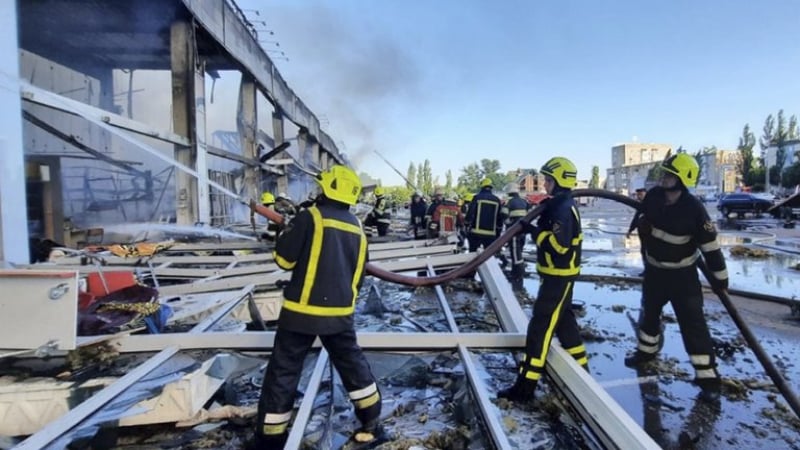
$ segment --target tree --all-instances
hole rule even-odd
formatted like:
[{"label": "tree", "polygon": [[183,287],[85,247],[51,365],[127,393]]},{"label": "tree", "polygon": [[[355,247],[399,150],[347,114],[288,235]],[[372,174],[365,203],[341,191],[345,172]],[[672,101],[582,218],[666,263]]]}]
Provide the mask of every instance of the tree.
[{"label": "tree", "polygon": [[761,156],[763,162],[766,154],[766,149],[772,145],[774,137],[775,127],[775,122],[773,117],[770,113],[766,119],[762,131],[763,133],[761,138],[759,139],[759,143],[761,150]]},{"label": "tree", "polygon": [[446,180],[444,188],[446,192],[449,192],[453,190],[453,177],[452,172],[449,168],[445,173]]},{"label": "tree", "polygon": [[754,165],[753,149],[756,143],[754,135],[751,131],[748,124],[746,124],[743,129],[742,135],[739,139],[739,143],[737,149],[739,153],[739,157],[737,159],[737,171],[742,181],[747,185],[752,185],[751,175]]},{"label": "tree", "polygon": [[422,174],[422,180],[420,188],[428,195],[432,194],[434,190],[433,181],[432,170],[430,164],[430,162],[427,158],[424,162],[421,170]]},{"label": "tree", "polygon": [[778,169],[773,172],[770,168],[770,183],[772,184],[781,185],[782,170],[786,162],[787,154],[785,143],[788,139],[788,129],[785,122],[783,109],[778,111],[777,128],[774,139],[774,144],[777,148],[776,153],[775,167]]},{"label": "tree", "polygon": [[514,181],[514,177],[500,172],[501,166],[499,160],[493,159],[482,159],[480,163],[482,170],[482,177],[491,179],[495,189],[503,189],[510,182]]},{"label": "tree", "polygon": [[425,192],[424,189],[423,171],[423,167],[422,163],[417,164],[416,177],[416,185],[418,189],[422,190],[422,194],[425,196],[429,196],[429,192]]},{"label": "tree", "polygon": [[[416,183],[416,167],[413,162],[410,162],[407,170],[407,174],[406,176],[407,180],[411,183]],[[414,189],[417,187],[413,186],[409,186],[410,188]]]},{"label": "tree", "polygon": [[787,139],[791,140],[798,139],[800,136],[798,133],[798,124],[796,115],[792,115],[789,120],[789,123],[787,127]]},{"label": "tree", "polygon": [[596,189],[599,187],[599,167],[595,165],[596,166],[592,166],[591,174],[591,178],[589,182],[589,188]]},{"label": "tree", "polygon": [[462,173],[458,178],[458,186],[469,192],[476,192],[479,190],[480,182],[482,178],[482,172],[477,163],[472,163],[461,169]]},{"label": "tree", "polygon": [[782,176],[783,186],[789,188],[796,185],[800,184],[800,162],[796,162],[788,167],[783,171]]}]

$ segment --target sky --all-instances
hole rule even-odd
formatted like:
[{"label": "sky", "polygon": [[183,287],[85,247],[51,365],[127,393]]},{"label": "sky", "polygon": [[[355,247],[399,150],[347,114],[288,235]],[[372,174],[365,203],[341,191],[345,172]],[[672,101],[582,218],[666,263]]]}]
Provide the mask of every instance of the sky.
[{"label": "sky", "polygon": [[434,174],[442,184],[449,169],[456,180],[464,167],[485,158],[499,160],[502,171],[539,167],[552,156],[568,157],[577,165],[580,179],[589,179],[592,166],[600,166],[602,178],[611,164],[611,146],[632,141],[670,144],[693,152],[707,145],[734,150],[746,122],[758,137],[766,117],[783,108],[787,118],[800,111],[800,2],[792,0],[645,1],[637,0],[579,1],[397,0],[235,0],[259,27],[275,32],[261,35],[280,44],[262,43],[272,54],[282,50],[288,58],[274,61],[288,84],[321,120],[324,129],[358,168],[390,186],[404,183],[373,151],[377,150],[405,175],[408,165],[429,159]]}]

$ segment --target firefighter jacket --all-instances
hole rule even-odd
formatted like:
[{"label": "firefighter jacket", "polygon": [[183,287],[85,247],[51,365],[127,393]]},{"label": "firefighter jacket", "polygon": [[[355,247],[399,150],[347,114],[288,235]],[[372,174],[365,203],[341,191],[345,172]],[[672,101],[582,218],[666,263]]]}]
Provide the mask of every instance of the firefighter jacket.
[{"label": "firefighter jacket", "polygon": [[442,232],[453,232],[463,227],[464,223],[464,218],[457,203],[446,200],[437,206],[431,217],[430,229],[436,229]]},{"label": "firefighter jacket", "polygon": [[413,225],[420,225],[424,224],[427,207],[427,205],[424,200],[421,199],[417,202],[412,201],[410,204],[410,215],[411,213],[410,224]]},{"label": "firefighter jacket", "polygon": [[391,213],[388,207],[388,203],[385,196],[377,197],[372,213],[376,221],[380,223],[390,224]]},{"label": "firefighter jacket", "polygon": [[504,218],[501,212],[501,203],[499,198],[493,194],[491,187],[486,187],[474,196],[469,208],[466,220],[466,225],[470,228],[470,233],[480,236],[493,237],[498,235],[503,226]]},{"label": "firefighter jacket", "polygon": [[443,201],[440,197],[434,197],[431,201],[430,205],[426,209],[424,220],[426,224],[431,224],[433,214],[437,208]]},{"label": "firefighter jacket", "polygon": [[643,217],[639,220],[639,233],[645,245],[645,260],[648,265],[663,269],[679,269],[693,267],[702,253],[708,268],[714,279],[708,281],[717,286],[727,288],[728,278],[724,257],[717,239],[716,227],[708,215],[703,205],[698,199],[684,191],[675,204],[666,205],[666,191],[660,187],[654,187],[649,191],[642,204]]},{"label": "firefighter jacket", "polygon": [[506,217],[506,227],[513,225],[518,220],[522,218],[527,214],[529,207],[528,201],[515,194],[510,194],[509,199],[501,209],[501,214]]},{"label": "firefighter jacket", "polygon": [[582,234],[579,212],[573,199],[566,193],[561,193],[547,200],[547,206],[539,218],[533,234],[533,238],[537,246],[537,272],[541,275],[564,277],[573,277],[579,275],[580,271]]},{"label": "firefighter jacket", "polygon": [[314,206],[300,212],[277,239],[274,255],[275,261],[281,268],[292,272],[290,281],[283,291],[284,300],[279,319],[279,325],[295,332],[321,335],[338,333],[353,327],[353,314],[356,297],[363,278],[365,264],[368,258],[366,237],[357,218],[350,213],[347,205],[324,198]]}]

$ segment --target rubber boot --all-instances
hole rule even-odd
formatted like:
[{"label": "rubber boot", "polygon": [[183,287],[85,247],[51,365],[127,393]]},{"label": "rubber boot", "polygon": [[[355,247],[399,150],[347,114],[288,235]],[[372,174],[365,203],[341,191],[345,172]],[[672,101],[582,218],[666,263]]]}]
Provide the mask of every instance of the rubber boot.
[{"label": "rubber boot", "polygon": [[653,360],[657,357],[655,353],[648,353],[637,350],[625,357],[624,362],[625,366],[630,367],[635,367]]},{"label": "rubber boot", "polygon": [[527,379],[520,377],[518,377],[514,384],[508,388],[501,390],[497,393],[497,397],[506,399],[514,402],[527,403],[534,401],[534,395],[537,384],[537,381]]},{"label": "rubber boot", "polygon": [[288,431],[277,435],[266,435],[256,432],[250,442],[248,442],[246,448],[249,450],[279,450],[283,449],[288,438]]},{"label": "rubber boot", "polygon": [[720,378],[705,378],[703,379],[695,379],[695,382],[701,389],[698,397],[702,400],[711,403],[719,401],[721,393],[721,382]]}]

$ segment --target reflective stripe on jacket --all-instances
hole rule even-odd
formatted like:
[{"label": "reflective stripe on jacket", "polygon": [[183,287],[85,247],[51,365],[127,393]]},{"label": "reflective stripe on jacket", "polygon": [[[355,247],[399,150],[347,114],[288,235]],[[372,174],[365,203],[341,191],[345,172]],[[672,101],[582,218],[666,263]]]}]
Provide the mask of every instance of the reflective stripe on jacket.
[{"label": "reflective stripe on jacket", "polygon": [[537,247],[537,272],[544,275],[567,277],[576,276],[580,273],[582,234],[579,212],[573,199],[566,194],[561,194],[555,196],[548,201],[547,207],[538,220],[539,233],[534,237]]},{"label": "reflective stripe on jacket", "polygon": [[352,316],[367,257],[367,241],[358,220],[344,204],[327,201],[300,212],[277,240],[274,254],[276,263],[283,269],[292,271],[291,279],[284,291],[284,302],[279,320],[282,326],[297,332],[324,334],[339,332],[352,324]]}]

